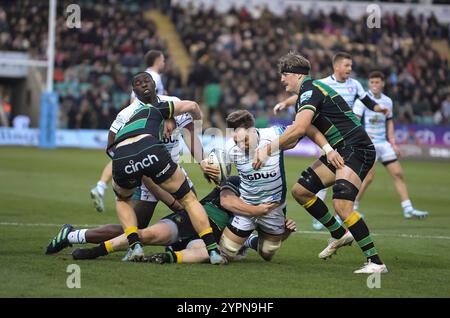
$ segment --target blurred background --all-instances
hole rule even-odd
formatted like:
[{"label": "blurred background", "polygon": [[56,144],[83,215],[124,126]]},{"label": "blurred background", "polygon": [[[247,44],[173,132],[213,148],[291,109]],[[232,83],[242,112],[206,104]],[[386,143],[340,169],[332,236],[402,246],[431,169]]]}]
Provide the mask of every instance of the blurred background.
[{"label": "blurred background", "polygon": [[53,0],[1,0],[0,8],[0,145],[27,145],[102,148],[106,141],[106,132],[119,111],[129,104],[132,74],[146,69],[143,56],[150,49],[162,50],[166,58],[162,78],[166,94],[200,102],[205,114],[204,127],[224,127],[224,118],[235,109],[248,109],[256,116],[258,128],[291,121],[293,115],[287,112],[275,117],[272,112],[273,105],[286,97],[277,68],[278,58],[293,49],[306,56],[312,63],[312,77],[319,79],[332,74],[331,58],[337,51],[345,51],[353,55],[353,75],[367,90],[367,76],[370,71],[381,70],[386,76],[385,93],[393,99],[397,138],[406,156],[450,159],[450,74],[449,69],[450,47],[450,6],[447,0],[406,0],[378,1],[376,9],[381,14],[379,27],[366,27],[372,13],[368,1],[296,1],[268,0],[198,1],[89,0],[55,1],[55,16],[53,25],[50,12]]}]

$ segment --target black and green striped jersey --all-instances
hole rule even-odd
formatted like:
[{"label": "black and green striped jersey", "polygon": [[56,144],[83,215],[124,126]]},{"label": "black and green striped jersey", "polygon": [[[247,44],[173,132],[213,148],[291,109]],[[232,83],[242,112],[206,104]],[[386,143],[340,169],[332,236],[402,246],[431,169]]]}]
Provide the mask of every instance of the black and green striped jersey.
[{"label": "black and green striped jersey", "polygon": [[220,192],[223,190],[229,190],[235,193],[238,198],[240,195],[239,189],[240,183],[240,178],[237,176],[231,176],[222,182],[221,187],[215,187],[207,196],[203,198],[200,202],[203,206],[211,222],[212,222],[217,226],[220,231],[223,231],[225,227],[229,224],[230,219],[233,217],[233,213],[227,210],[221,206],[220,201]]},{"label": "black and green striped jersey", "polygon": [[326,138],[329,143],[332,147],[336,147],[340,145],[355,145],[366,146],[371,144],[371,141],[360,122],[344,99],[333,89],[323,82],[306,77],[302,83],[295,107],[297,113],[307,109],[312,110],[315,114],[313,118],[312,123]]},{"label": "black and green striped jersey", "polygon": [[142,134],[149,134],[161,141],[163,136],[164,120],[174,118],[174,103],[171,101],[163,101],[154,106],[150,104],[141,103],[130,118],[117,133],[115,137],[114,142],[111,146],[115,145],[124,140]]}]

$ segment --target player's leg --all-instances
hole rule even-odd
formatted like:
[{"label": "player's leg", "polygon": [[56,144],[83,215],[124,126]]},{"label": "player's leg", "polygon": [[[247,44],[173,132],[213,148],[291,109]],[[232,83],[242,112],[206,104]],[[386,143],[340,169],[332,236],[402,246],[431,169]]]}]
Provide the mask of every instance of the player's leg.
[{"label": "player's leg", "polygon": [[[142,243],[146,245],[167,245],[175,241],[177,234],[176,225],[168,222],[162,222],[163,220],[147,228],[139,230],[139,236]],[[74,259],[92,259],[110,254],[114,252],[126,250],[128,246],[128,240],[125,234],[123,234],[101,243],[96,247],[93,248],[77,249],[72,253]]]},{"label": "player's leg", "polygon": [[[322,229],[323,229],[323,225],[317,220],[314,218],[312,218],[312,226],[314,230],[319,231]],[[316,196],[324,202],[325,202],[326,197],[327,193],[327,188],[325,188],[317,192]],[[342,223],[341,221],[340,223]]]},{"label": "player's leg", "polygon": [[375,175],[375,164],[369,171],[366,177],[362,183],[357,196],[356,197],[353,208],[354,210],[358,211],[359,207],[359,204],[362,199],[363,196],[366,191],[366,190],[373,180]]},{"label": "player's leg", "polygon": [[329,212],[328,208],[322,200],[315,195],[315,194],[325,187],[329,186],[334,183],[335,177],[334,172],[319,159],[313,165],[302,172],[302,176],[292,188],[292,194],[298,203],[302,205],[311,216],[316,219],[330,231],[332,238],[339,239],[343,237],[346,231],[339,223],[333,215]]},{"label": "player's leg", "polygon": [[409,195],[406,184],[404,179],[404,175],[400,164],[398,160],[397,160],[386,163],[387,164],[383,163],[389,173],[393,179],[396,190],[400,197],[401,201],[401,205],[403,209],[405,219],[406,218],[413,218],[411,217],[423,218],[428,216],[428,212],[424,211],[421,211],[414,209],[411,201]]},{"label": "player's leg", "polygon": [[345,167],[336,171],[336,181],[333,187],[333,204],[336,211],[344,221],[344,223],[363,252],[368,262],[368,263],[354,273],[387,272],[387,269],[380,259],[376,248],[372,239],[368,228],[364,220],[360,217],[359,213],[353,210],[353,204],[361,185],[368,172],[373,166],[375,159],[375,152],[365,149],[361,150],[351,150],[351,154],[344,154]]},{"label": "player's leg", "polygon": [[111,181],[112,177],[112,161],[109,161],[104,168],[101,175],[100,179],[97,183],[96,186],[91,189],[90,194],[93,201],[95,207],[98,212],[103,212],[104,210],[104,200],[103,200],[105,192],[107,188],[107,184]]},{"label": "player's leg", "polygon": [[262,231],[258,231],[259,236],[258,243],[258,252],[261,257],[266,261],[271,261],[273,257],[280,248],[282,243],[282,235],[274,235],[266,233]]},{"label": "player's leg", "polygon": [[254,222],[249,218],[242,216],[234,216],[231,222],[224,230],[221,236],[219,246],[220,244],[220,249],[223,255],[225,255],[228,261],[235,260],[238,253],[241,249],[243,245],[246,240],[252,233],[255,228]]},{"label": "player's leg", "polygon": [[116,208],[119,219],[121,223],[129,245],[129,250],[123,261],[137,261],[142,260],[144,256],[144,252],[139,238],[138,231],[136,214],[135,214],[132,203],[131,198],[135,189],[135,188],[130,189],[124,188],[118,185],[113,178],[112,186],[113,184],[113,189],[116,195]]},{"label": "player's leg", "polygon": [[[187,212],[194,228],[198,234],[204,241],[207,247],[210,258],[211,264],[221,264],[225,262],[225,259],[221,256],[216,242],[214,236],[213,231],[210,225],[206,212],[191,189],[188,180],[182,171],[171,159],[165,148],[161,151],[158,151],[157,158],[164,158],[164,164],[158,167],[154,167],[154,170],[149,176],[163,189],[172,194],[183,206]],[[154,171],[158,172],[155,175]]]}]

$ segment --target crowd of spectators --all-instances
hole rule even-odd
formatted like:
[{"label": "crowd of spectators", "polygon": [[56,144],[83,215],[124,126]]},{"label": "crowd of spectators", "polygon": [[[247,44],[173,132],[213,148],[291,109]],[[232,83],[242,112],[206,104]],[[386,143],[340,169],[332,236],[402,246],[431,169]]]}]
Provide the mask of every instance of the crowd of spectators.
[{"label": "crowd of spectators", "polygon": [[333,12],[327,15],[319,11],[309,12],[290,10],[283,16],[276,16],[263,7],[252,11],[245,8],[233,9],[226,13],[219,13],[212,9],[203,9],[176,7],[171,12],[172,19],[195,63],[189,80],[190,92],[198,92],[212,84],[219,84],[222,98],[218,103],[219,110],[224,116],[235,108],[248,108],[259,117],[262,123],[266,122],[274,105],[285,96],[276,68],[278,58],[290,50],[296,50],[311,60],[313,78],[324,78],[332,73],[331,57],[338,51],[345,51],[352,54],[354,76],[365,85],[368,72],[377,69],[383,71],[387,78],[385,93],[392,97],[396,106],[396,121],[404,123],[437,124],[450,123],[448,104],[450,100],[450,75],[448,63],[432,46],[432,40],[449,40],[449,25],[440,25],[435,17],[414,16],[410,13],[402,17],[395,14],[383,14],[380,29],[366,27],[367,16],[363,16],[357,21],[351,20],[345,12]]},{"label": "crowd of spectators", "polygon": [[[60,97],[60,113],[59,124],[60,128],[108,129],[119,111],[129,103],[131,88],[131,76],[145,68],[143,57],[148,50],[155,49],[163,51],[166,57],[166,75],[170,78],[169,87],[175,90],[177,85],[181,87],[180,76],[170,59],[165,42],[156,35],[156,25],[144,16],[146,1],[82,0],[76,2],[80,7],[81,28],[70,28],[67,23],[69,13],[63,14],[72,1],[59,1],[57,10],[54,88]],[[48,21],[48,1],[36,1],[30,0],[6,1],[0,9],[0,50],[28,51],[33,58],[46,59]]]},{"label": "crowd of spectators", "polygon": [[[119,110],[128,104],[131,89],[130,82],[132,74],[145,68],[142,56],[150,49],[161,49],[166,55],[166,69],[162,79],[169,94],[201,101],[209,110],[212,124],[235,109],[246,108],[254,113],[260,126],[267,125],[270,120],[272,107],[287,95],[280,83],[277,67],[278,58],[290,50],[296,50],[311,60],[313,77],[321,78],[332,74],[331,58],[338,50],[352,53],[354,74],[365,86],[368,73],[378,68],[386,74],[386,94],[394,98],[396,123],[450,124],[450,75],[448,61],[439,54],[432,45],[433,40],[449,40],[449,25],[440,25],[435,17],[388,14],[383,15],[380,28],[367,28],[365,15],[356,21],[349,18],[345,12],[333,12],[327,15],[320,11],[306,12],[299,10],[288,10],[284,16],[277,16],[262,7],[250,11],[244,8],[232,9],[226,13],[219,13],[212,9],[196,9],[192,7],[170,7],[163,1],[165,13],[169,14],[193,60],[187,84],[183,85],[180,74],[170,58],[165,41],[157,36],[155,23],[144,16],[150,4],[142,0],[77,0],[81,8],[81,28],[68,28],[66,21],[67,15],[60,14],[72,1],[59,1],[56,34],[55,89],[60,95],[60,128],[78,128],[107,129]],[[48,1],[19,0],[4,0],[0,6],[0,50],[26,50],[35,58],[46,58],[48,18]]]}]

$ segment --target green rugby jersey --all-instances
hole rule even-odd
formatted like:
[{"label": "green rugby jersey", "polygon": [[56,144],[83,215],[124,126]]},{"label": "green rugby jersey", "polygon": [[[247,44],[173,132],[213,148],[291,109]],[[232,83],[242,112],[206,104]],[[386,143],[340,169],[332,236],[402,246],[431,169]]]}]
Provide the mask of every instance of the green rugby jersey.
[{"label": "green rugby jersey", "polygon": [[111,147],[124,140],[142,134],[149,134],[161,141],[164,127],[164,120],[174,118],[174,103],[171,101],[163,101],[154,106],[150,104],[141,103],[127,122],[117,133],[113,143],[110,147]]},{"label": "green rugby jersey", "polygon": [[240,178],[236,176],[232,176],[222,183],[220,190],[217,186],[205,197],[200,201],[204,208],[209,218],[217,227],[221,232],[227,226],[233,217],[233,213],[227,210],[220,205],[220,192],[225,189],[233,191],[238,197],[240,196],[239,189]]},{"label": "green rugby jersey", "polygon": [[311,110],[315,113],[313,118],[312,123],[326,138],[330,145],[334,148],[338,146],[345,145],[363,146],[372,145],[371,141],[360,122],[344,99],[332,88],[323,82],[306,77],[302,82],[295,108],[297,113],[307,109]]}]

